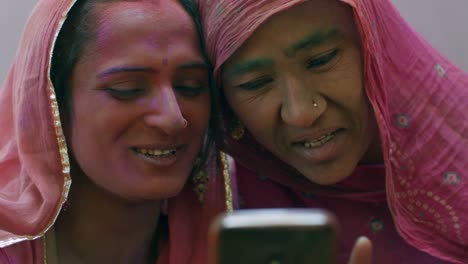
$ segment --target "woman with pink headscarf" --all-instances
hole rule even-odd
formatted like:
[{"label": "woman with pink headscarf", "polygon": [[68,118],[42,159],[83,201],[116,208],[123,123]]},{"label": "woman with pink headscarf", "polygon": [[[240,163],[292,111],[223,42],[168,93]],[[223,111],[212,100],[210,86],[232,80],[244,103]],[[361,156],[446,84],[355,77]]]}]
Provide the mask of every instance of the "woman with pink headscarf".
[{"label": "woman with pink headscarf", "polygon": [[340,264],[347,261],[355,240],[365,234],[372,242],[374,263],[468,263],[468,202],[468,102],[468,76],[441,55],[408,26],[391,3],[386,0],[198,0],[208,54],[214,65],[214,78],[222,92],[221,101],[223,126],[222,145],[237,161],[237,185],[240,208],[299,207],[318,207],[328,209],[336,215],[341,225],[338,258]]},{"label": "woman with pink headscarf", "polygon": [[212,119],[210,114],[209,65],[205,59],[195,25],[181,2],[174,0],[141,1],[119,0],[39,0],[28,22],[16,56],[0,94],[0,264],[111,263],[206,264],[206,240],[208,226],[215,215],[231,208],[229,166],[227,156],[215,150],[211,140]]}]

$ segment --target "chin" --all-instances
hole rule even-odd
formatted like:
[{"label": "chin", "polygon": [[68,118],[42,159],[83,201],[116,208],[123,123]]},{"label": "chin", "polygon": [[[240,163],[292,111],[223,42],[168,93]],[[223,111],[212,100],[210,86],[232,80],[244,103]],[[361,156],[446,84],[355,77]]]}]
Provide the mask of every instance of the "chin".
[{"label": "chin", "polygon": [[326,186],[335,184],[341,181],[341,180],[333,178],[325,177],[317,177],[316,175],[311,177],[306,176],[307,179],[312,182],[319,185],[323,185]]},{"label": "chin", "polygon": [[177,196],[180,192],[182,188],[178,190],[162,190],[164,191],[159,190],[156,192],[145,193],[131,194],[124,195],[123,198],[131,203],[136,203],[156,201],[167,199]]},{"label": "chin", "polygon": [[180,194],[182,191],[186,183],[186,181],[184,181],[184,182],[172,184],[166,184],[164,188],[155,188],[153,192],[152,190],[151,196],[155,199],[166,199],[174,197]]},{"label": "chin", "polygon": [[342,171],[338,172],[332,172],[331,174],[329,169],[312,169],[314,170],[301,171],[301,174],[310,181],[316,184],[327,186],[328,185],[332,185],[340,182],[346,179],[351,173],[352,172],[348,173]]},{"label": "chin", "polygon": [[165,199],[172,198],[178,195],[182,192],[183,188],[186,185],[184,184],[181,185],[176,187],[166,189],[161,192],[160,192],[156,195],[160,198],[158,199]]},{"label": "chin", "polygon": [[118,194],[117,195],[125,199],[133,202],[146,201],[154,201],[171,198],[176,196],[181,193],[185,185],[186,181],[179,182],[172,182],[168,183],[168,182],[156,184],[147,184],[144,186],[136,186],[130,190],[128,190],[124,193]]}]

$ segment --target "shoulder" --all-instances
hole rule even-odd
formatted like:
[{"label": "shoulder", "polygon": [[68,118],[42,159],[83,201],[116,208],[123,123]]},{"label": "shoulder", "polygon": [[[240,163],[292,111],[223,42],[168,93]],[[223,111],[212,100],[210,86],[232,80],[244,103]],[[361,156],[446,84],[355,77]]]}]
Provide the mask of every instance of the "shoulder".
[{"label": "shoulder", "polygon": [[39,239],[31,241],[25,241],[8,246],[4,248],[0,248],[0,263],[5,264],[38,264],[42,263],[42,248],[41,243],[42,239]]}]

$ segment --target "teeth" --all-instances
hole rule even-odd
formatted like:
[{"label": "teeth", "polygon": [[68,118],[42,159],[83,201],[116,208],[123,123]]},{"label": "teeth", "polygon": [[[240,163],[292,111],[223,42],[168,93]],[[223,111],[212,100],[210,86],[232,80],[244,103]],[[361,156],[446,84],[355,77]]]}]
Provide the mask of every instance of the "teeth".
[{"label": "teeth", "polygon": [[302,142],[302,145],[306,148],[313,148],[318,147],[324,144],[334,138],[336,134],[336,132],[332,132],[332,133],[325,135],[315,140],[307,141]]},{"label": "teeth", "polygon": [[176,153],[176,149],[163,150],[147,149],[136,149],[136,152],[146,155],[151,156],[163,156],[172,155]]}]

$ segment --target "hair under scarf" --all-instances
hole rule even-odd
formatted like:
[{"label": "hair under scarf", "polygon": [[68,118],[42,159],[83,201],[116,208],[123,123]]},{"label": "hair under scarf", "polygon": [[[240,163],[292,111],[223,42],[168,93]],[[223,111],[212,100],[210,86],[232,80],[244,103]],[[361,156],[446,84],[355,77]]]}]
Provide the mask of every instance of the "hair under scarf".
[{"label": "hair under scarf", "polygon": [[[372,106],[379,126],[386,171],[386,198],[394,219],[397,230],[406,241],[417,248],[439,258],[458,263],[466,263],[468,259],[468,202],[468,102],[468,76],[441,55],[409,27],[389,0],[340,0],[352,7],[360,34],[364,61],[365,87],[367,95]],[[306,0],[198,0],[209,57],[214,65],[214,77],[220,83],[222,66],[256,30],[260,25],[273,15]],[[366,193],[340,194],[331,188],[321,187],[294,176],[294,170],[273,160],[270,154],[251,146],[257,146],[255,140],[248,137],[236,142],[224,131],[223,143],[230,154],[238,161],[257,171],[262,170],[270,179],[297,190],[310,191],[325,195],[346,197],[350,199],[367,199]],[[224,122],[230,122],[226,116]]]},{"label": "hair under scarf", "polygon": [[[14,60],[0,94],[0,249],[23,241],[34,240],[42,236],[54,223],[67,197],[71,184],[69,159],[65,139],[62,130],[58,106],[50,76],[50,68],[55,41],[69,11],[77,0],[39,0],[27,23]],[[198,200],[192,185],[188,182],[180,194],[168,201],[169,240],[167,245],[163,245],[158,262],[177,264],[194,263],[205,264],[207,255],[206,244],[208,226],[216,215],[232,207],[230,195],[228,157],[221,153],[222,169],[213,159],[208,168],[209,180],[202,205]],[[21,251],[20,255],[31,254]]]}]

